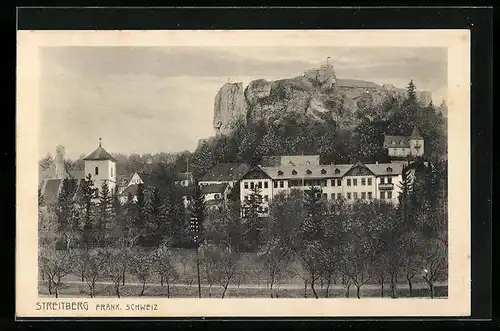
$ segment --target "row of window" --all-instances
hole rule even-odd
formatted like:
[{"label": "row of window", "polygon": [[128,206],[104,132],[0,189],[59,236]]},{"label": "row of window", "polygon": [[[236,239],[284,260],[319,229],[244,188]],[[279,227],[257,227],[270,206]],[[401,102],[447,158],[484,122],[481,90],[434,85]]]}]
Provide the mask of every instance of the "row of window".
[{"label": "row of window", "polygon": [[[318,186],[327,187],[328,181],[330,182],[330,186],[341,186],[342,184],[341,179],[332,179],[330,180],[291,180],[289,183],[289,187],[314,186]],[[259,182],[244,182],[244,188],[247,189],[249,188],[252,189],[256,187],[261,188],[268,188],[268,182],[257,181]],[[361,186],[372,186],[372,178],[359,178],[359,182]],[[358,186],[358,178],[347,178],[346,181],[347,186]],[[285,188],[285,181],[273,181],[273,188]],[[392,177],[381,177],[379,181],[380,184],[392,183]]]},{"label": "row of window", "polygon": [[244,182],[244,188],[246,189],[251,188],[249,189],[253,189],[256,187],[260,189],[263,188],[268,188],[268,183],[267,181],[263,182],[261,181],[257,181],[259,182]]},{"label": "row of window", "polygon": [[[348,200],[360,198],[364,200],[368,199],[369,200],[373,199],[373,195],[372,192],[348,192],[347,194],[346,192],[346,197]],[[390,191],[386,192],[380,192],[380,199],[392,199],[392,193],[393,192]],[[341,199],[341,193],[338,193],[337,198],[337,199]],[[336,194],[332,194],[332,199],[334,199]]]},{"label": "row of window", "polygon": [[[257,194],[256,199],[258,203],[267,202],[269,201],[269,196],[267,195],[261,196],[263,195],[258,195]],[[247,202],[250,200],[250,196],[249,195],[245,195],[244,197],[244,201]]]},{"label": "row of window", "polygon": [[[362,199],[366,199],[370,200],[373,199],[373,192],[346,192],[346,198],[348,200],[361,198]],[[380,192],[380,199],[392,199],[393,196],[391,190],[386,192]],[[263,196],[257,196],[257,203],[267,202],[270,200],[268,195]],[[342,199],[342,193],[330,193],[330,199],[333,200],[338,199],[338,200]],[[318,194],[318,198],[328,199],[328,193],[324,193],[322,194]],[[249,195],[244,195],[244,201],[247,202],[251,199]]]},{"label": "row of window", "polygon": [[[268,213],[269,211],[269,207],[264,206],[261,206],[257,207],[257,212],[260,213]],[[248,214],[249,208],[250,207],[242,207],[242,213],[244,217]]]}]

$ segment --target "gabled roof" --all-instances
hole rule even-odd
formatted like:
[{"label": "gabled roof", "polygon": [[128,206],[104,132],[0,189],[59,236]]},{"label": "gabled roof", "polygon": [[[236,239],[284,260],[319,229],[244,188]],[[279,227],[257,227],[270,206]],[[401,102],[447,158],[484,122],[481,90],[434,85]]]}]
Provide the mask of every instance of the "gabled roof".
[{"label": "gabled roof", "polygon": [[384,138],[384,148],[392,147],[397,148],[409,148],[409,143],[407,137],[405,136],[385,135]]},{"label": "gabled roof", "polygon": [[[369,164],[358,163],[354,164],[337,164],[313,166],[291,167],[261,167],[260,169],[272,179],[275,180],[285,179],[290,180],[315,179],[330,178],[340,178],[344,176],[352,169],[358,167],[363,167],[377,176],[386,175],[393,175],[400,174],[402,170],[402,165],[400,164],[389,163]],[[391,168],[392,172],[386,169]]]},{"label": "gabled roof", "polygon": [[250,170],[250,166],[244,163],[224,163],[222,164],[218,164],[213,167],[207,171],[207,173],[198,180],[202,182],[205,181],[237,181]]},{"label": "gabled roof", "polygon": [[281,159],[280,166],[290,166],[294,167],[299,166],[307,166],[305,165],[315,166],[319,165],[320,161],[320,156],[318,155],[293,155],[289,156],[281,156]]},{"label": "gabled roof", "polygon": [[417,127],[415,126],[413,129],[412,133],[409,138],[423,138],[420,134],[420,133]]},{"label": "gabled roof", "polygon": [[119,195],[124,196],[128,196],[128,194],[131,194],[132,196],[136,196],[138,191],[138,185],[136,184],[134,184],[129,186]]},{"label": "gabled roof", "polygon": [[116,162],[116,159],[111,156],[101,145],[101,143],[99,143],[99,147],[86,157],[85,156],[84,160],[109,160],[115,162]]},{"label": "gabled roof", "polygon": [[223,193],[226,189],[228,185],[227,183],[223,183],[221,184],[215,184],[201,185],[200,188],[202,194]]},{"label": "gabled roof", "polygon": [[45,189],[41,192],[43,197],[44,202],[47,204],[53,204],[57,202],[59,191],[62,184],[63,179],[48,179],[45,185]]},{"label": "gabled roof", "polygon": [[[302,166],[292,167],[288,166],[274,167],[262,167],[262,169],[267,175],[273,179],[288,179],[317,178],[328,178],[341,177],[350,169],[352,165],[317,165],[315,166]],[[282,175],[279,174],[280,171]]]},{"label": "gabled roof", "polygon": [[[54,204],[57,202],[63,183],[64,179],[46,179],[41,185],[41,192],[43,199],[46,204]],[[76,185],[75,189],[75,193],[77,192],[83,179],[72,179],[74,184]]]},{"label": "gabled roof", "polygon": [[[402,163],[380,163],[378,164],[365,164],[365,166],[373,172],[376,176],[395,174],[401,174],[403,165]],[[392,169],[392,172],[388,171],[389,168]]]},{"label": "gabled roof", "polygon": [[144,186],[146,187],[152,185],[156,184],[155,183],[156,176],[155,175],[151,173],[141,172],[137,172],[137,173],[143,182]]}]

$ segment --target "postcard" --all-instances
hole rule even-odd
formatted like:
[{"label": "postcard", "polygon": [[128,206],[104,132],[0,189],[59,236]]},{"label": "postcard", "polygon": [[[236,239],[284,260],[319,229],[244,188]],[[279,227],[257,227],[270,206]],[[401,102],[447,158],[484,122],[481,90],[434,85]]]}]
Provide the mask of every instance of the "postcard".
[{"label": "postcard", "polygon": [[17,102],[16,317],[287,317],[470,316],[470,34],[468,30],[235,30],[117,31],[18,31]]}]

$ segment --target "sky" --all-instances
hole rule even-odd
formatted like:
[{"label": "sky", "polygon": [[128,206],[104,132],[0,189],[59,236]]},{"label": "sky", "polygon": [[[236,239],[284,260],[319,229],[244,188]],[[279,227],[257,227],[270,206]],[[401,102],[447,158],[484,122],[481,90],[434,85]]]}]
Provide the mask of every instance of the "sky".
[{"label": "sky", "polygon": [[377,48],[299,47],[178,47],[42,47],[40,54],[40,155],[54,154],[56,146],[61,144],[65,146],[66,156],[73,159],[93,151],[102,137],[102,146],[109,152],[129,154],[136,153],[176,152],[195,149],[199,140],[213,135],[213,112],[215,96],[222,85],[228,81],[241,82],[246,86],[252,80],[261,78],[272,80],[301,75],[304,71],[325,64],[328,55],[338,78],[362,79],[381,84],[392,84],[403,89],[412,78],[418,89],[432,91],[434,104],[438,104],[445,98],[447,83],[447,48],[401,48],[381,47]]}]

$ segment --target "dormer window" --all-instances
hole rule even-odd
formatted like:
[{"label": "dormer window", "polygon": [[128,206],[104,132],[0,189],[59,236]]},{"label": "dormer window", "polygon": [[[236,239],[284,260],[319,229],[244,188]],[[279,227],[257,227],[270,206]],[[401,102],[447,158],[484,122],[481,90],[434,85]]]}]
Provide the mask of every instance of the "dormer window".
[{"label": "dormer window", "polygon": [[95,167],[95,175],[98,175],[99,173],[99,168],[97,167]]},{"label": "dormer window", "polygon": [[326,174],[326,170],[324,169],[322,169],[321,171],[321,175],[322,173],[323,175]]},{"label": "dormer window", "polygon": [[390,167],[389,167],[386,169],[388,173],[392,173],[392,170],[394,170]]},{"label": "dormer window", "polygon": [[279,177],[280,176],[284,175],[283,174],[283,173],[280,169],[278,172]]},{"label": "dormer window", "polygon": [[399,141],[399,144],[402,145],[403,145],[403,141]]},{"label": "dormer window", "polygon": [[306,172],[308,175],[312,174],[312,171],[308,169]]},{"label": "dormer window", "polygon": [[394,140],[390,143],[392,143],[392,145],[396,145],[396,141]]},{"label": "dormer window", "polygon": [[340,172],[340,171],[337,167],[335,170],[335,174],[339,174]]},{"label": "dormer window", "polygon": [[296,170],[292,170],[292,175],[297,175],[297,171]]}]

